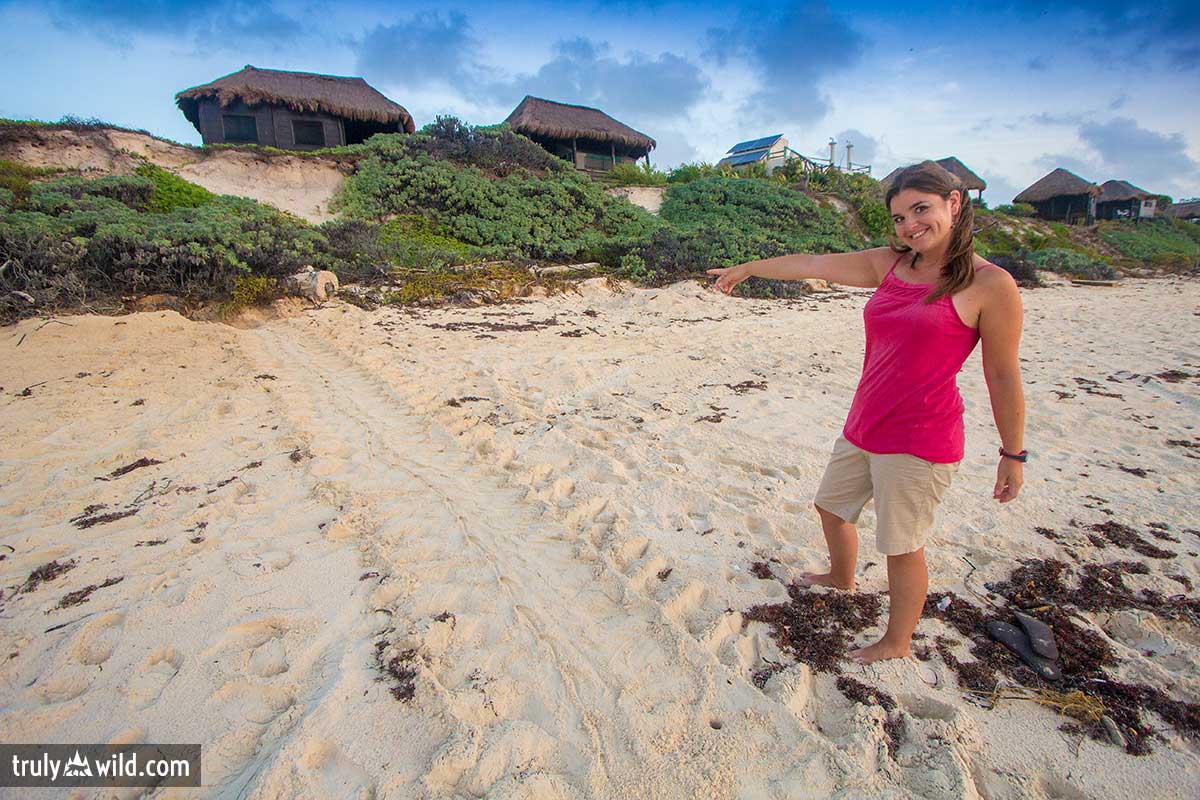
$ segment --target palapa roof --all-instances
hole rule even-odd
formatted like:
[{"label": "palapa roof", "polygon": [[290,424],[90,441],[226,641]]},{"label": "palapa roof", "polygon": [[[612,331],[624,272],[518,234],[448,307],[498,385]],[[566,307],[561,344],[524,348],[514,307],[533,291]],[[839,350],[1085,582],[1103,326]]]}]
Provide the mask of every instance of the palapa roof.
[{"label": "palapa roof", "polygon": [[965,189],[982,191],[986,189],[986,182],[954,156],[936,160],[936,163],[959,178]]},{"label": "palapa roof", "polygon": [[1171,216],[1182,219],[1191,219],[1200,218],[1200,199],[1193,199],[1182,202],[1173,204],[1167,209],[1166,213]]},{"label": "palapa roof", "polygon": [[1045,201],[1057,196],[1068,196],[1094,194],[1100,194],[1101,188],[1063,168],[1057,168],[1021,192],[1014,198],[1014,202],[1036,203]]},{"label": "palapa roof", "polygon": [[[951,156],[933,162],[959,180],[965,190],[985,190],[987,183],[955,157]],[[890,187],[898,173],[909,165],[899,167],[893,170],[880,181],[885,191]]]},{"label": "palapa roof", "polygon": [[415,130],[413,119],[406,109],[390,100],[368,84],[360,77],[346,77],[266,69],[246,65],[243,69],[208,83],[179,92],[176,96],[176,103],[188,119],[199,129],[198,104],[202,98],[213,97],[224,107],[238,101],[250,106],[262,104],[281,105],[301,113],[321,112],[335,116],[358,121],[372,121],[387,125],[394,124],[407,133]]},{"label": "palapa roof", "polygon": [[[897,175],[903,170],[913,165],[906,165],[894,169],[880,181],[882,187],[886,192],[894,182]],[[946,168],[937,162],[933,162],[943,169]],[[951,173],[950,173],[952,177],[958,177]],[[923,163],[927,162],[919,162]],[[972,187],[964,187],[968,188]]]},{"label": "palapa roof", "polygon": [[516,132],[554,139],[568,139],[579,138],[602,142],[612,142],[648,152],[656,147],[655,140],[611,117],[598,109],[577,105],[566,104],[527,95],[505,121]]},{"label": "palapa roof", "polygon": [[1120,180],[1110,180],[1101,185],[1102,194],[1098,197],[1098,202],[1116,202],[1136,199],[1143,200],[1155,196],[1126,181]]}]

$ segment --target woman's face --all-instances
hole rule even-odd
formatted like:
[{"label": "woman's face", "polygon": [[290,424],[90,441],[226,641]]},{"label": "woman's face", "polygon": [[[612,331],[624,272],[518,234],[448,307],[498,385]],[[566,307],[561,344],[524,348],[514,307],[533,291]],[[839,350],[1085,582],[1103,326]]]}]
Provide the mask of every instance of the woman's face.
[{"label": "woman's face", "polygon": [[960,207],[960,193],[955,189],[947,200],[936,194],[922,192],[915,189],[904,189],[891,200],[891,211],[897,237],[906,245],[921,254],[943,250],[949,243],[953,224]]}]

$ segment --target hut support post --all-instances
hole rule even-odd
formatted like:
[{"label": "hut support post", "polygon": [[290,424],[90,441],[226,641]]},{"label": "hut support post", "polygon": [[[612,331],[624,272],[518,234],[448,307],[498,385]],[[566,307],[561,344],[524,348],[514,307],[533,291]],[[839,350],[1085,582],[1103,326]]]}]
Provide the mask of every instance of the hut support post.
[{"label": "hut support post", "polygon": [[572,142],[572,161],[573,167],[578,168],[577,143],[577,139],[573,137]]},{"label": "hut support post", "polygon": [[616,166],[615,142],[610,142],[611,152],[612,158],[612,162],[611,166],[614,167]]}]

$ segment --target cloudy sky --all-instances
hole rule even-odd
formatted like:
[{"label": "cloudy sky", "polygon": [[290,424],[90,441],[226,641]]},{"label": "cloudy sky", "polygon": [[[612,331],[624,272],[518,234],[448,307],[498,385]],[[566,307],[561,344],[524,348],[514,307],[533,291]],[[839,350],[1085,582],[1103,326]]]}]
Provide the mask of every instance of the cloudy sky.
[{"label": "cloudy sky", "polygon": [[502,120],[526,93],[566,102],[596,106],[658,140],[652,161],[663,168],[694,160],[716,161],[736,141],[782,132],[801,154],[828,157],[828,140],[854,144],[854,162],[871,164],[876,177],[912,161],[956,155],[988,181],[988,203],[999,204],[1058,165],[1098,183],[1116,177],[1177,199],[1200,195],[1200,4],[1187,0],[1134,4],[1104,0],[1057,0],[1051,9],[1023,0],[915,4],[818,2],[686,3],[663,0],[561,0],[427,5],[366,0],[344,3],[276,0],[0,0],[0,27],[8,31],[0,58],[0,116],[12,118],[94,117],[198,145],[199,135],[173,104],[174,93],[250,65],[362,77],[411,112],[419,126],[446,112],[484,125]]}]

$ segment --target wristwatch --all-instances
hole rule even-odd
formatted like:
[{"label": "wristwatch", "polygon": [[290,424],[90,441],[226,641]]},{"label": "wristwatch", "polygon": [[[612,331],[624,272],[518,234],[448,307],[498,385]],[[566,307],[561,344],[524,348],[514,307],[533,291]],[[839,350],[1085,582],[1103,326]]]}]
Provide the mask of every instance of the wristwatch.
[{"label": "wristwatch", "polygon": [[1023,463],[1027,461],[1028,457],[1028,451],[1023,449],[1018,453],[1008,453],[1002,446],[999,450],[999,455],[1003,457],[1018,461]]}]

